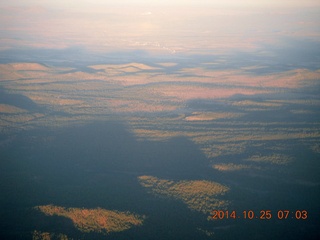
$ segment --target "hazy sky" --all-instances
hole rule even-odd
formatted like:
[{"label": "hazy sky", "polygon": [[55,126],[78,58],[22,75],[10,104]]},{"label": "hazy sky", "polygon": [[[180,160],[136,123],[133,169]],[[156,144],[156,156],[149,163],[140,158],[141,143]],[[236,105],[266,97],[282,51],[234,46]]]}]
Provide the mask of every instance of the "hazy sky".
[{"label": "hazy sky", "polygon": [[312,7],[307,11],[301,9],[305,7],[319,5],[320,1],[316,0],[217,0],[122,0],[115,1],[100,0],[13,0],[0,2],[0,50],[21,47],[52,48],[64,48],[76,46],[99,50],[130,49],[140,49],[173,53],[184,52],[206,52],[210,49],[218,50],[235,48],[242,49],[251,49],[262,43],[273,43],[283,36],[288,37],[319,38],[319,7]]},{"label": "hazy sky", "polygon": [[319,6],[320,2],[317,0],[222,0],[174,0],[176,1],[168,0],[120,0],[116,1],[104,0],[26,0],[22,1],[18,0],[12,0],[0,3],[3,5],[32,5],[51,6],[66,7],[70,6],[75,7],[84,7],[98,5],[145,5],[149,6],[158,5],[186,5],[190,4],[199,5],[210,5],[224,7],[264,7],[268,6],[275,7],[296,7],[315,6]]}]

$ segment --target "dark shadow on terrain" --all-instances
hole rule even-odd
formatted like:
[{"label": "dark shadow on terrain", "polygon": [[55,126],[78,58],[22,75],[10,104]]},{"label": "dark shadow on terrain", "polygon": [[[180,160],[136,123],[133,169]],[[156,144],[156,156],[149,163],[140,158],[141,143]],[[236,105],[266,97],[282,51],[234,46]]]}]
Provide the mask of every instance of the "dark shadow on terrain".
[{"label": "dark shadow on terrain", "polygon": [[[37,230],[52,232],[60,231],[76,239],[105,239],[105,236],[98,234],[84,234],[71,227],[71,222],[57,217],[52,219],[29,211],[33,206],[51,204],[67,207],[86,208],[95,208],[99,207],[112,210],[129,211],[148,216],[144,225],[121,233],[108,234],[107,239],[209,239],[206,235],[196,230],[198,226],[214,231],[217,239],[233,239],[236,235],[240,239],[281,239],[285,236],[289,239],[309,239],[317,235],[316,231],[319,221],[318,213],[319,186],[306,187],[295,183],[300,179],[318,182],[319,178],[316,171],[319,167],[317,154],[305,149],[298,140],[270,142],[270,146],[285,145],[290,149],[289,155],[295,156],[296,161],[287,170],[278,166],[270,167],[264,171],[247,171],[243,173],[223,173],[210,169],[208,160],[193,142],[183,137],[174,138],[164,142],[156,141],[137,141],[135,136],[128,130],[126,124],[121,122],[94,122],[90,124],[56,129],[39,129],[22,132],[7,144],[0,145],[0,239],[25,239],[25,234]],[[281,221],[245,220],[207,222],[204,215],[189,210],[182,202],[169,198],[159,198],[150,193],[138,183],[137,176],[150,175],[165,179],[181,180],[206,179],[225,184],[231,188],[224,198],[235,202],[239,212],[253,210],[257,212],[270,209],[275,212],[280,209],[294,210],[303,208],[309,210],[310,216],[307,221],[290,219]],[[254,111],[237,120],[239,124],[257,120],[269,122],[276,121],[286,124],[298,120],[291,115],[290,110],[300,109],[308,109],[308,105],[286,104],[279,109],[259,111],[260,119]],[[195,100],[188,103],[189,111],[246,112],[227,102],[216,102],[201,100]],[[244,154],[227,155],[219,160],[224,163],[248,163],[240,161],[258,153],[270,155],[258,146],[248,148]],[[250,100],[260,102],[270,99],[282,99],[277,95],[267,95],[247,96],[239,95],[231,97],[230,101]],[[233,224],[233,226],[224,231],[223,227]],[[319,115],[317,111],[309,121]],[[222,226],[222,230],[215,229]]]},{"label": "dark shadow on terrain", "polygon": [[124,125],[117,123],[106,123],[99,122],[79,127],[70,127],[51,134],[53,134],[54,140],[44,145],[43,149],[36,152],[41,156],[47,155],[50,160],[44,162],[41,160],[38,164],[49,166],[48,170],[52,171],[54,169],[61,171],[68,171],[72,169],[78,169],[81,171],[94,171],[98,172],[113,171],[118,171],[134,173],[167,173],[176,176],[177,174],[190,175],[195,175],[200,172],[203,172],[207,166],[206,159],[198,148],[190,141],[185,138],[175,138],[167,142],[162,142],[136,141],[134,136],[130,132],[126,130]]},{"label": "dark shadow on terrain", "polygon": [[0,104],[5,104],[10,105],[23,109],[30,111],[37,111],[41,109],[38,105],[29,98],[21,94],[17,94],[9,93],[5,90],[0,88]]},{"label": "dark shadow on terrain", "polygon": [[[97,122],[91,124],[60,129],[27,131],[20,134],[10,145],[2,146],[0,153],[0,189],[1,193],[0,202],[1,207],[0,212],[0,236],[4,239],[25,239],[25,233],[37,230],[55,232],[60,229],[64,233],[74,234],[70,237],[81,238],[83,233],[72,229],[68,232],[63,230],[63,226],[70,226],[70,221],[66,221],[62,225],[60,216],[53,219],[49,217],[43,217],[26,210],[38,205],[52,204],[65,207],[94,208],[99,207],[112,210],[129,211],[148,216],[144,226],[135,228],[122,233],[113,233],[108,235],[108,239],[173,239],[181,238],[186,239],[207,239],[201,238],[196,230],[199,224],[206,223],[206,219],[199,213],[190,211],[182,202],[171,199],[155,197],[139,184],[137,177],[143,175],[150,175],[162,178],[179,180],[196,179],[202,179],[208,165],[207,160],[196,146],[190,141],[184,138],[176,138],[166,142],[136,141],[134,135],[127,130],[124,124],[117,122]],[[90,234],[84,238],[97,239],[104,239],[104,235]],[[39,224],[40,218],[43,223]]]}]

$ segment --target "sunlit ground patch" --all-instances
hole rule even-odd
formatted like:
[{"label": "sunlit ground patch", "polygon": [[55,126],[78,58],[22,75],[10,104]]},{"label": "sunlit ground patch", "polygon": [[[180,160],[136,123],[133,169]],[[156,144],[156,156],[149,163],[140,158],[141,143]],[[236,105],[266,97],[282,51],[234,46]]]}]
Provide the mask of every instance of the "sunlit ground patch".
[{"label": "sunlit ground patch", "polygon": [[151,190],[154,194],[162,196],[166,196],[181,200],[183,202],[191,209],[207,214],[214,209],[220,208],[224,208],[228,205],[227,201],[217,198],[229,191],[229,188],[221,184],[215,182],[203,180],[181,181],[177,181],[179,182],[164,179],[160,179],[152,176],[140,176],[138,178],[142,186]]},{"label": "sunlit ground patch", "polygon": [[47,232],[36,231],[36,229],[32,234],[32,240],[63,240],[67,240],[69,239],[67,235],[59,233],[59,234]]},{"label": "sunlit ground patch", "polygon": [[144,220],[145,216],[142,216],[128,212],[124,212],[114,211],[98,208],[94,209],[66,208],[58,206],[50,205],[46,205],[42,206],[38,206],[35,208],[42,212],[48,216],[55,216],[53,215],[64,217],[71,219],[76,228],[83,232],[96,232],[103,233],[118,232],[127,230],[135,226],[142,225]]},{"label": "sunlit ground patch", "polygon": [[249,165],[239,164],[229,163],[227,164],[214,164],[212,167],[217,170],[225,172],[223,171],[236,171],[249,169],[253,168],[253,167]]},{"label": "sunlit ground patch", "polygon": [[292,161],[292,158],[289,156],[281,154],[273,154],[271,155],[265,155],[267,156],[259,155],[254,155],[247,159],[249,161],[256,162],[269,163],[279,165],[285,165]]},{"label": "sunlit ground patch", "polygon": [[276,107],[279,107],[283,105],[283,104],[270,101],[259,102],[255,101],[247,100],[243,100],[241,101],[236,101],[231,104],[234,106],[251,106],[268,107],[272,108]]},{"label": "sunlit ground patch", "polygon": [[173,62],[164,62],[160,63],[156,63],[159,65],[166,67],[172,67],[177,65],[177,63]]},{"label": "sunlit ground patch", "polygon": [[191,116],[186,117],[185,120],[190,121],[210,121],[220,119],[231,118],[235,118],[241,116],[241,114],[234,113],[230,113],[226,112],[225,113],[221,112],[193,112]]},{"label": "sunlit ground patch", "polygon": [[4,104],[0,104],[0,114],[3,113],[23,113],[27,112],[26,110],[10,105]]}]

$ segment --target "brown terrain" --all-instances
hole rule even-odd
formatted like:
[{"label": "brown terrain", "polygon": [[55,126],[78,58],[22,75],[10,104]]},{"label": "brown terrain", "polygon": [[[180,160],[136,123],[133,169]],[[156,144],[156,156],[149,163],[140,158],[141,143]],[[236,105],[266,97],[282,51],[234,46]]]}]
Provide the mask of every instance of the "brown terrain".
[{"label": "brown terrain", "polygon": [[205,214],[209,214],[213,209],[219,209],[224,208],[228,205],[227,201],[219,199],[219,197],[228,191],[228,187],[227,187],[215,182],[202,180],[187,181],[181,181],[177,182],[169,180],[164,179],[160,179],[152,176],[140,176],[139,179],[141,185],[146,188],[150,190],[152,193],[177,199],[185,203],[190,209],[195,210],[201,212]]},{"label": "brown terrain", "polygon": [[53,215],[64,217],[71,219],[76,228],[83,232],[97,232],[104,233],[117,232],[124,231],[133,227],[142,225],[145,217],[130,213],[131,212],[121,212],[108,210],[99,208],[95,209],[66,208],[52,205],[47,205],[43,206],[38,206],[35,208],[44,213],[44,214],[48,216],[55,216]]}]

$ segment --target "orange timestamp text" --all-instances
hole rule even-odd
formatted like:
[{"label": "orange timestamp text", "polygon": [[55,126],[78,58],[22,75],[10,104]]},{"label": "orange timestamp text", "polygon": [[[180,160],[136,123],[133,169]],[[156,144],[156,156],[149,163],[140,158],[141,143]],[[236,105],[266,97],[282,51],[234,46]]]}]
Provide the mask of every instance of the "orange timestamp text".
[{"label": "orange timestamp text", "polygon": [[210,213],[212,214],[211,218],[215,220],[230,219],[250,219],[248,220],[256,219],[265,220],[276,219],[283,220],[287,219],[306,220],[308,217],[308,211],[306,210],[297,210],[293,211],[287,210],[280,210],[276,211],[266,210],[255,211],[251,210],[238,211],[234,210],[231,211],[227,210],[214,210]]}]

